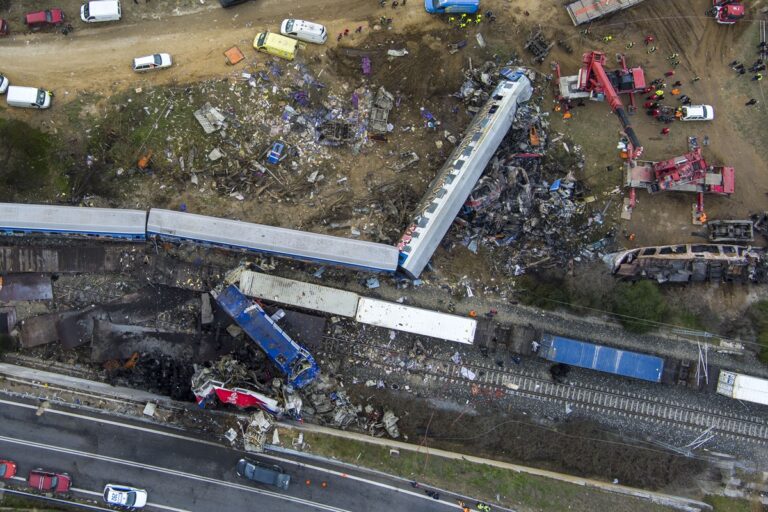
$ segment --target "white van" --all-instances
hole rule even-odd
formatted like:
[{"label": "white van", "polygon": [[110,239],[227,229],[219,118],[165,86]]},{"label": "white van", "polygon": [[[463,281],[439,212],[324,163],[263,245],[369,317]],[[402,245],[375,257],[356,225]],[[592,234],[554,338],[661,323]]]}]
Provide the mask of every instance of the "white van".
[{"label": "white van", "polygon": [[327,40],[327,31],[325,26],[316,23],[295,19],[286,19],[282,21],[280,30],[281,34],[300,40],[317,44],[324,44]]},{"label": "white van", "polygon": [[95,22],[117,21],[121,19],[121,5],[119,0],[99,0],[87,2],[81,6],[81,20],[88,23]]},{"label": "white van", "polygon": [[172,57],[167,53],[161,53],[133,59],[132,69],[137,72],[141,72],[160,69],[170,67],[172,64]]},{"label": "white van", "polygon": [[51,92],[41,88],[14,86],[8,86],[6,99],[9,106],[28,108],[45,109],[50,107],[51,103],[52,93]]}]

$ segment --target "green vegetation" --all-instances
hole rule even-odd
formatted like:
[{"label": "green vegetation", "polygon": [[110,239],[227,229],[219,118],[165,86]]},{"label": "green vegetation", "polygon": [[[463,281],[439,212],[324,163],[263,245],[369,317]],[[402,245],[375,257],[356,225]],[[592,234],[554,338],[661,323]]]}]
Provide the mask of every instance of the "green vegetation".
[{"label": "green vegetation", "polygon": [[712,505],[714,512],[758,512],[764,510],[761,504],[757,503],[752,503],[747,500],[731,498],[722,496],[707,496],[704,501],[709,504]]},{"label": "green vegetation", "polygon": [[763,300],[754,304],[748,311],[748,316],[752,322],[757,335],[757,340],[760,346],[759,358],[763,363],[768,363],[768,300]]},{"label": "green vegetation", "polygon": [[[520,299],[525,304],[544,309],[566,309],[582,315],[586,309],[607,310],[617,315],[624,328],[631,332],[644,333],[653,330],[659,322],[668,322],[694,329],[701,329],[701,323],[695,315],[688,311],[676,312],[673,318],[668,318],[669,306],[657,283],[650,281],[641,281],[634,283],[616,283],[611,289],[601,290],[599,285],[591,288],[581,287],[573,290],[562,277],[552,276],[535,276],[525,275],[518,281],[521,291]],[[766,336],[768,342],[768,328]]]},{"label": "green vegetation", "polygon": [[619,283],[613,292],[612,311],[620,316],[619,320],[627,331],[638,333],[644,333],[653,330],[658,322],[664,321],[668,310],[667,302],[661,292],[657,283],[647,280],[634,283]]},{"label": "green vegetation", "polygon": [[[421,453],[403,451],[393,456],[387,447],[337,437],[304,432],[304,440],[310,452],[360,466],[382,471],[424,484],[432,485],[491,503],[495,502],[497,493],[503,504],[525,510],[560,512],[564,509],[563,504],[568,502],[570,510],[611,510],[618,511],[643,509],[647,512],[662,512],[670,509],[623,496],[615,495],[567,483],[462,460],[452,460],[429,454],[427,450]],[[281,438],[286,439],[296,436],[294,431],[281,430]]]},{"label": "green vegetation", "polygon": [[73,507],[53,506],[45,501],[37,499],[33,499],[23,496],[3,492],[0,496],[0,510],[4,511],[9,510],[32,512],[51,512],[56,511],[79,510],[79,507]]},{"label": "green vegetation", "polygon": [[35,198],[40,199],[41,193],[55,192],[57,177],[54,164],[57,160],[55,142],[50,136],[21,121],[16,120],[0,119],[0,201],[14,201],[25,198],[29,194],[34,193]]}]

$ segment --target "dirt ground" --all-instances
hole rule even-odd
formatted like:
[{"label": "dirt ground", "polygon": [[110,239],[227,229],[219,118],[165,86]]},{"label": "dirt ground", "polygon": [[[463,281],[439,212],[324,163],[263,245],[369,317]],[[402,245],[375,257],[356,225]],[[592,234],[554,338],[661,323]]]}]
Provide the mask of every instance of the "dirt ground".
[{"label": "dirt ground", "polygon": [[[674,123],[669,137],[660,136],[660,126],[639,111],[633,120],[649,159],[668,158],[685,152],[688,135],[708,136],[712,144],[704,152],[710,162],[735,166],[737,174],[737,193],[731,198],[709,197],[706,203],[710,218],[737,217],[765,208],[768,187],[762,175],[767,163],[756,147],[765,136],[762,82],[750,82],[748,77],[737,78],[727,64],[732,60],[751,61],[757,41],[757,13],[735,26],[719,26],[703,15],[706,5],[700,0],[686,0],[674,3],[653,0],[591,25],[589,35],[572,26],[560,1],[484,2],[484,8],[495,10],[500,22],[470,29],[467,40],[479,30],[490,43],[485,55],[468,51],[452,56],[445,51],[445,44],[457,39],[440,18],[427,15],[418,1],[397,9],[380,9],[373,1],[310,1],[288,7],[277,1],[254,2],[223,11],[214,0],[124,2],[124,19],[119,23],[86,25],[77,18],[79,1],[66,0],[55,5],[62,6],[76,29],[68,36],[49,31],[25,33],[19,22],[24,6],[9,2],[2,14],[11,20],[12,35],[1,42],[0,68],[15,82],[55,88],[57,106],[85,95],[103,96],[140,87],[183,84],[216,77],[231,77],[239,71],[225,65],[222,51],[237,43],[250,58],[252,38],[258,30],[275,29],[284,16],[310,18],[327,24],[331,36],[327,46],[305,45],[301,58],[315,69],[328,70],[325,78],[361,82],[358,70],[339,55],[347,48],[395,47],[403,43],[414,56],[391,63],[375,62],[372,82],[401,92],[405,101],[400,120],[411,119],[418,108],[451,94],[458,87],[467,58],[499,54],[502,60],[514,50],[530,62],[521,45],[531,29],[540,24],[550,40],[564,39],[575,50],[569,55],[556,45],[549,58],[559,61],[565,74],[576,72],[582,51],[596,49],[611,54],[624,51],[632,65],[643,65],[649,80],[661,76],[670,68],[666,58],[671,52],[682,55],[674,78],[683,81],[682,92],[697,101],[714,105],[718,119],[711,123]],[[566,123],[553,118],[553,129],[561,129],[583,147],[587,160],[584,177],[598,189],[607,190],[621,184],[622,178],[615,145],[619,125],[605,105],[589,104]],[[641,191],[639,205],[626,229],[637,234],[635,244],[648,245],[689,240],[691,196],[649,196]],[[131,57],[164,50],[174,55],[175,67],[160,73],[138,76],[129,69]],[[59,106],[47,112],[3,111],[3,115],[18,117],[52,130],[63,122]],[[363,25],[363,32],[335,42],[334,33]],[[646,34],[654,34],[658,51],[649,55],[641,41]],[[432,172],[425,172],[408,182],[417,189],[427,185]],[[383,30],[377,23],[380,15],[393,18],[392,30]],[[449,128],[461,129],[468,118],[446,119]],[[754,107],[743,106],[751,96],[762,101]],[[549,60],[535,68],[549,74]],[[398,143],[389,153],[410,149]],[[423,149],[430,140],[411,140]],[[601,36],[612,34],[613,41],[605,45]],[[611,209],[618,216],[619,200]],[[435,165],[439,162],[440,152],[434,152]],[[378,165],[375,158],[369,161],[374,168]]]}]

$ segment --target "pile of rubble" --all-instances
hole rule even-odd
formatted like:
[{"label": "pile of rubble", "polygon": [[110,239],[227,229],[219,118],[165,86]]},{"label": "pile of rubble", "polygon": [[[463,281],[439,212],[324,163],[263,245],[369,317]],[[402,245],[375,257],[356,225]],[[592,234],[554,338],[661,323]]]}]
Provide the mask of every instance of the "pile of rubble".
[{"label": "pile of rubble", "polygon": [[[459,214],[456,233],[458,241],[475,254],[481,245],[500,253],[492,259],[497,271],[518,275],[530,267],[562,265],[573,259],[600,257],[613,238],[605,236],[604,215],[611,202],[607,202],[601,211],[591,212],[587,204],[595,199],[586,195],[583,185],[574,177],[574,172],[582,168],[583,160],[578,148],[571,148],[559,135],[551,141],[548,132],[548,114],[532,103],[518,106],[515,123]],[[488,99],[488,93],[495,84],[492,61],[470,71],[460,91],[456,94],[471,108],[481,105]]]}]

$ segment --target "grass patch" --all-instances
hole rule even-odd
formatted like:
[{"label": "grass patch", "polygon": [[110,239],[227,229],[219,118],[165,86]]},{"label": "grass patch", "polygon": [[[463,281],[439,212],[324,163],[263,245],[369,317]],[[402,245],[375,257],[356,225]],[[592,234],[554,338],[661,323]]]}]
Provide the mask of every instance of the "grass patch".
[{"label": "grass patch", "polygon": [[748,317],[751,321],[757,335],[757,340],[760,346],[760,350],[758,356],[763,363],[768,363],[768,300],[763,300],[752,305],[748,311]]},{"label": "grass patch", "polygon": [[731,498],[723,496],[707,496],[704,501],[709,504],[712,505],[714,512],[759,512],[765,509],[758,503],[752,503],[748,500],[742,499]]},{"label": "grass patch", "polygon": [[[560,512],[564,509],[563,504],[570,503],[569,510],[611,510],[615,512],[638,509],[640,500],[611,494],[567,483],[462,460],[453,460],[431,455],[402,450],[398,456],[391,456],[387,447],[375,445],[339,437],[304,432],[304,440],[309,446],[307,451],[363,467],[373,469],[455,492],[491,503],[497,502],[496,498],[499,494],[501,504],[527,510]],[[667,508],[643,502],[641,507],[647,512],[658,512],[672,510]],[[295,432],[283,430],[281,434],[284,440],[293,437]],[[617,509],[608,502],[621,503]]]},{"label": "grass patch", "polygon": [[68,507],[57,505],[53,506],[42,500],[32,499],[24,496],[8,493],[4,493],[0,495],[0,510],[14,510],[32,512],[42,512],[65,511],[80,510],[80,507]]}]

